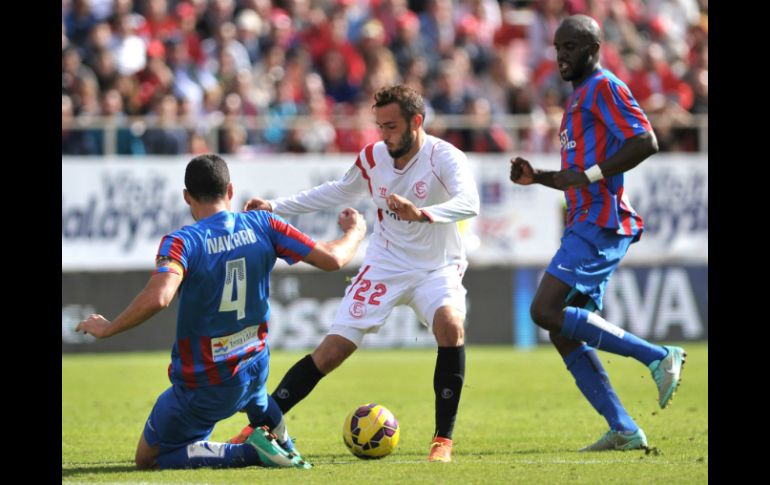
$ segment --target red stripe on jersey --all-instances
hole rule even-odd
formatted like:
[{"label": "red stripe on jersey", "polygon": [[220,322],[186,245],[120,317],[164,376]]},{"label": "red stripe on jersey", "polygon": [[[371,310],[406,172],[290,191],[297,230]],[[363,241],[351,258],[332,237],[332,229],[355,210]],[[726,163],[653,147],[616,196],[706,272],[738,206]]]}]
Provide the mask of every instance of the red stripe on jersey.
[{"label": "red stripe on jersey", "polygon": [[[238,365],[234,370],[232,374],[234,375],[238,370],[241,364],[249,359],[258,352],[257,346],[252,346],[247,348],[242,356]],[[260,349],[264,347],[264,343],[259,343]]]},{"label": "red stripe on jersey", "polygon": [[652,128],[649,122],[644,115],[640,108],[633,106],[631,100],[630,94],[627,89],[622,86],[618,86],[618,91],[625,104],[628,106],[631,113],[642,125],[647,131],[652,131]]},{"label": "red stripe on jersey", "polygon": [[[635,223],[637,231],[641,232],[644,228],[644,222],[641,216],[635,213],[635,211],[631,205],[627,204],[623,201],[622,197],[624,193],[624,187],[621,187],[619,191],[618,197],[622,208],[629,212],[629,223],[632,218]],[[629,235],[631,234],[629,231]]]},{"label": "red stripe on jersey", "polygon": [[370,193],[373,197],[373,192],[370,178],[366,171],[365,170],[361,161],[360,156],[356,159],[355,165],[361,170],[362,176],[367,182]]},{"label": "red stripe on jersey", "polygon": [[277,253],[281,256],[287,256],[291,258],[296,261],[301,261],[304,259],[303,256],[298,253],[280,245],[275,246]]},{"label": "red stripe on jersey", "polygon": [[[595,117],[594,127],[595,141],[596,146],[595,151],[595,160],[598,165],[606,159],[607,135],[606,136],[607,128],[604,122],[600,122],[600,118]],[[598,90],[594,93],[598,95]],[[596,104],[596,100],[594,100],[594,105]]]},{"label": "red stripe on jersey", "polygon": [[317,244],[309,237],[289,224],[278,220],[272,217],[269,217],[270,223],[272,228],[277,231],[288,236],[293,239],[298,241],[312,248]]},{"label": "red stripe on jersey", "polygon": [[204,369],[209,381],[209,385],[216,385],[221,383],[221,378],[217,367],[213,359],[211,347],[211,338],[204,336],[199,336],[199,343],[201,351]]},{"label": "red stripe on jersey", "polygon": [[630,214],[622,211],[620,214],[621,222],[621,226],[623,229],[623,235],[632,235],[631,220]]},{"label": "red stripe on jersey", "polygon": [[[583,200],[583,206],[587,208],[578,218],[579,222],[585,221],[588,217],[590,209],[593,199],[592,193],[585,187],[580,189],[581,191],[581,196]],[[604,183],[600,179],[599,184]]]},{"label": "red stripe on jersey", "polygon": [[265,346],[265,340],[268,333],[268,323],[266,322],[259,325],[258,330],[258,337],[260,341],[257,350],[259,352],[263,350]]},{"label": "red stripe on jersey", "polygon": [[628,235],[632,234],[631,220],[633,217],[631,213],[632,209],[627,206],[623,201],[622,198],[624,190],[624,187],[621,187],[618,193],[617,197],[619,201],[619,205],[622,210],[620,211],[621,225],[623,229],[623,234]]},{"label": "red stripe on jersey", "polygon": [[[582,112],[579,108],[572,112],[572,136],[575,141],[583,138],[584,132]],[[579,170],[584,171],[585,169],[585,143],[580,143],[576,145],[575,152],[574,163]]]},{"label": "red stripe on jersey", "polygon": [[376,163],[373,156],[373,150],[374,144],[370,144],[365,147],[365,157],[368,164],[370,168],[374,168],[376,164]]},{"label": "red stripe on jersey", "polygon": [[228,370],[230,376],[235,375],[239,367],[241,360],[235,355],[229,357],[225,360],[225,364]]},{"label": "red stripe on jersey", "polygon": [[[607,158],[607,126],[603,123],[594,123],[594,141],[596,144],[596,151],[593,153],[596,158],[596,164],[599,165]],[[599,186],[606,189],[607,185],[607,181],[603,179],[599,181]],[[598,89],[594,91],[594,98],[598,95],[599,91]],[[585,216],[582,220],[589,216],[587,212]],[[594,105],[596,105],[596,99],[594,99]],[[591,199],[593,200],[593,195],[590,195]],[[603,211],[607,206],[602,207]]]},{"label": "red stripe on jersey", "polygon": [[378,207],[377,212],[378,219],[381,223],[383,219],[382,209]]},{"label": "red stripe on jersey", "polygon": [[611,116],[615,123],[622,132],[626,139],[635,136],[634,131],[622,115],[620,111],[612,99],[608,98],[611,92],[610,84],[608,79],[605,78],[599,81],[600,83],[597,89],[602,97],[609,111]]},{"label": "red stripe on jersey", "polygon": [[[572,112],[572,131],[574,139],[584,139],[584,134],[583,117],[582,110],[578,109]],[[574,162],[576,168],[582,171],[586,170],[585,151],[585,143],[579,143],[576,147]],[[592,199],[592,195],[587,187],[578,189],[582,200],[582,207],[590,207]],[[583,221],[588,217],[588,212],[583,212],[578,217],[578,221]],[[578,104],[582,103],[582,95],[586,91],[581,91],[581,94],[575,102]],[[577,191],[575,191],[575,197],[577,200]]]},{"label": "red stripe on jersey", "polygon": [[180,357],[182,364],[182,375],[187,388],[194,389],[198,387],[195,377],[193,357],[189,337],[178,340],[178,346]]},{"label": "red stripe on jersey", "polygon": [[370,265],[367,265],[361,272],[348,291],[348,295],[352,290],[360,281],[363,277],[366,272],[370,269]]},{"label": "red stripe on jersey", "polygon": [[184,244],[182,239],[173,236],[173,242],[169,250],[169,256],[173,259],[181,263],[182,261],[182,251]]},{"label": "red stripe on jersey", "polygon": [[[566,128],[569,110],[575,96],[575,91],[568,99],[564,107],[564,113],[562,117],[560,125],[558,134],[561,141],[561,134],[565,132]],[[568,168],[567,157],[565,148],[562,146],[560,151],[561,153],[561,170],[564,170]]]},{"label": "red stripe on jersey", "polygon": [[252,346],[245,349],[244,353],[242,354],[240,358],[233,357],[229,358],[225,361],[225,365],[227,366],[230,376],[234,376],[241,369],[241,365],[248,361],[252,357],[258,352],[257,348],[256,346]]},{"label": "red stripe on jersey", "polygon": [[600,196],[602,200],[601,206],[602,208],[600,212],[596,222],[599,226],[603,227],[607,227],[610,215],[611,197],[608,189],[605,183],[601,183],[599,186],[600,190]]}]

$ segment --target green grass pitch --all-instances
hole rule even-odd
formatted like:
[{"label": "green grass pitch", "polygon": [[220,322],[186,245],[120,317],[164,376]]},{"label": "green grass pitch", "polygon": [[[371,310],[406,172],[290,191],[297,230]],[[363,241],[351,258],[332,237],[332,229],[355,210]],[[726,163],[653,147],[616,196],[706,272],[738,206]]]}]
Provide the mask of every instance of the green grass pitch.
[{"label": "green grass pitch", "polygon": [[[708,483],[708,344],[688,343],[682,383],[669,409],[659,410],[655,385],[647,369],[634,360],[600,352],[600,356],[624,405],[646,433],[652,451],[581,453],[575,451],[599,438],[606,430],[606,424],[581,395],[554,349],[543,346],[527,352],[507,347],[468,346],[465,384],[454,434],[453,463],[428,463],[426,459],[434,423],[432,379],[436,349],[404,350],[359,350],[341,367],[319,383],[314,392],[287,415],[289,429],[303,455],[316,466],[310,470],[249,468],[228,470],[135,471],[133,467],[134,451],[145,421],[158,395],[168,386],[166,370],[169,360],[168,352],[62,355],[62,483],[171,483],[370,484],[437,483],[475,484],[520,483]],[[362,461],[350,454],[342,442],[341,429],[346,414],[356,406],[369,402],[382,403],[398,417],[402,436],[395,452],[382,460]],[[284,373],[304,352],[273,351],[268,389],[272,390]],[[216,426],[211,439],[223,442],[239,431],[246,421],[240,413]]]}]

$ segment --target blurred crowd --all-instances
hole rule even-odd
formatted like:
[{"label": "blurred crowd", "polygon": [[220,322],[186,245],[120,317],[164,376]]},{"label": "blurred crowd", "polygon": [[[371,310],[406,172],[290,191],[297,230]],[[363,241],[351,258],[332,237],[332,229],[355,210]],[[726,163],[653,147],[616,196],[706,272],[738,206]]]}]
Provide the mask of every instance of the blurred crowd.
[{"label": "blurred crowd", "polygon": [[[708,0],[119,0],[62,0],[62,154],[97,155],[105,152],[105,130],[81,128],[93,120],[117,126],[112,142],[117,154],[196,154],[216,149],[221,153],[247,156],[267,152],[355,152],[379,138],[370,110],[374,91],[386,85],[406,83],[423,94],[429,106],[427,131],[450,141],[463,150],[479,152],[558,152],[558,126],[571,86],[559,79],[552,42],[554,31],[565,16],[581,12],[597,19],[603,30],[602,64],[626,82],[653,122],[662,151],[698,151],[698,130],[692,129],[694,116],[708,112]],[[508,115],[526,115],[529,122],[518,134],[509,129]],[[465,115],[459,125],[440,115]]]}]

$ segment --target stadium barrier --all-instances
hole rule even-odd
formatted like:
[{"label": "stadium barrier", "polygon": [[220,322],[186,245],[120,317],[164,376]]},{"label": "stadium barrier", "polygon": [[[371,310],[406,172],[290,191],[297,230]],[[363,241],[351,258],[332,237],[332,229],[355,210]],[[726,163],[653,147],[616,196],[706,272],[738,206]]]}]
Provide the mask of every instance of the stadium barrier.
[{"label": "stadium barrier", "polygon": [[[136,329],[101,342],[73,332],[75,324],[91,312],[114,318],[146,284],[160,236],[192,220],[180,194],[187,157],[132,159],[62,158],[62,352],[168,349],[174,336],[175,305]],[[625,177],[631,203],[645,218],[645,232],[640,243],[634,245],[608,287],[604,312],[609,320],[654,341],[708,340],[708,164],[706,155],[660,154]],[[563,224],[563,198],[559,192],[542,187],[516,187],[507,180],[509,165],[507,157],[470,154],[482,202],[480,216],[460,225],[468,246],[470,264],[464,282],[468,290],[467,342],[471,344],[510,344],[526,347],[547,341],[547,335],[536,330],[529,317],[529,305],[542,272],[558,246]],[[331,320],[346,285],[345,278],[352,276],[365,251],[362,247],[348,271],[326,274],[301,264],[291,268],[279,261],[271,279],[273,312],[269,337],[274,348],[309,348],[319,342]],[[283,155],[230,163],[236,194],[235,206],[239,208],[248,197],[286,195],[342,175],[353,163],[349,156],[328,156],[320,164],[318,156]],[[376,337],[366,337],[364,346],[435,346],[432,335],[420,326],[410,309],[401,306]],[[340,208],[288,219],[318,240],[337,237],[336,216]],[[532,155],[535,166],[556,169],[559,162],[554,155]],[[377,219],[371,204],[364,198],[356,207],[365,213],[370,226]]]},{"label": "stadium barrier", "polygon": [[[704,265],[677,265],[647,266],[621,265],[608,286],[603,314],[614,323],[652,341],[708,340],[708,268]],[[137,328],[101,341],[74,332],[75,325],[90,313],[100,313],[110,318],[118,314],[145,285],[150,271],[69,273],[62,274],[62,352],[95,352],[153,350],[168,350],[173,342],[176,320],[176,299],[171,307]],[[466,341],[470,344],[514,345],[525,348],[548,341],[547,335],[535,327],[529,316],[529,305],[544,267],[505,268],[501,267],[470,268],[463,281],[468,290],[467,301]],[[318,271],[274,271],[271,280],[271,314],[268,340],[273,348],[292,349],[312,348],[321,341],[331,323],[346,286],[346,277],[355,276],[355,269],[335,273],[325,273]],[[408,307],[397,307],[378,334],[364,338],[363,347],[431,347],[435,345],[433,337]]]},{"label": "stadium barrier", "polygon": [[[88,114],[70,118],[62,117],[62,131],[84,131],[96,135],[98,149],[103,155],[110,156],[118,154],[121,135],[139,142],[147,129],[160,128],[171,130],[183,130],[201,135],[212,152],[220,152],[221,130],[235,124],[262,138],[266,130],[295,131],[300,139],[305,131],[317,129],[319,119],[310,115],[284,116],[263,115],[257,116],[243,116],[238,118],[224,117],[219,113],[207,117],[175,122],[162,121],[152,116],[96,116]],[[430,130],[431,126],[453,129],[485,130],[492,126],[502,129],[509,135],[513,147],[524,146],[528,137],[535,133],[546,138],[552,130],[559,130],[559,118],[539,116],[534,114],[498,115],[480,118],[476,115],[448,115],[429,112],[426,121],[426,127]],[[649,120],[658,133],[673,131],[693,138],[698,151],[704,153],[708,152],[708,114],[690,114],[677,118],[659,114],[649,114]],[[332,115],[327,121],[331,127],[342,130],[355,130],[363,128],[359,117],[346,115]],[[369,129],[376,129],[372,123]]]}]

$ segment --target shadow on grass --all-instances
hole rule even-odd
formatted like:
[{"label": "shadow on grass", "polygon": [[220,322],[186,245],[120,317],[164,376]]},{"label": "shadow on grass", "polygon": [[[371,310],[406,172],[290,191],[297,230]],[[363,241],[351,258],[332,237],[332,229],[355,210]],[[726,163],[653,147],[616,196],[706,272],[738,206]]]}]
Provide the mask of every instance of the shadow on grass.
[{"label": "shadow on grass", "polygon": [[[427,462],[427,453],[412,453],[396,452],[391,455],[378,459],[359,459],[352,455],[328,454],[316,454],[307,457],[311,463],[321,465],[349,465],[356,462],[367,463],[372,463],[392,461],[397,462]],[[553,454],[560,454],[574,452],[578,450],[569,448],[549,449],[537,449],[514,450],[508,451],[497,451],[493,450],[472,452],[462,452],[454,454],[455,458],[462,457],[463,459],[474,458],[514,457],[519,456]]]},{"label": "shadow on grass", "polygon": [[138,471],[135,465],[131,464],[107,464],[109,465],[95,464],[91,465],[87,464],[78,464],[81,466],[70,466],[62,468],[62,478],[70,477],[81,474],[108,474],[123,473],[131,471]]}]

